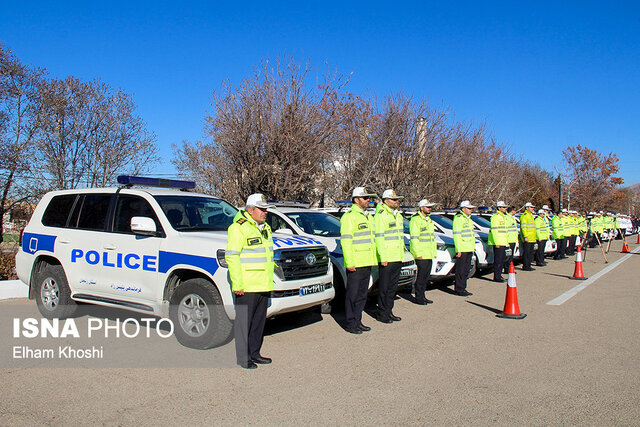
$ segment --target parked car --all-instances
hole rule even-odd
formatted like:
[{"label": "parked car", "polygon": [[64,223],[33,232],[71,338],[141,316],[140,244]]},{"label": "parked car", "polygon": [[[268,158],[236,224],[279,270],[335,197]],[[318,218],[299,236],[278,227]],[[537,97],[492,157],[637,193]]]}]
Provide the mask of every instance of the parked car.
[{"label": "parked car", "polygon": [[[340,242],[340,221],[335,216],[331,215],[324,210],[307,208],[308,204],[297,202],[274,202],[277,208],[269,210],[266,221],[275,232],[295,236],[304,236],[324,245],[329,249],[329,255],[333,269],[334,287],[337,295],[331,305],[340,307],[344,307],[344,288],[346,281],[346,270],[344,266],[344,259]],[[412,286],[416,278],[417,267],[414,259],[409,251],[405,251],[405,256],[400,275],[399,288]],[[374,266],[369,287],[373,291],[378,278],[377,266]],[[331,308],[327,305],[323,305],[323,311],[328,312]]]},{"label": "parked car", "polygon": [[[475,253],[476,257],[474,274],[480,274],[492,267],[494,255],[492,246],[488,244],[488,233],[481,232],[479,227],[476,226],[474,221],[474,231],[476,239],[476,249]],[[431,215],[434,221],[441,226],[452,239],[453,237],[453,218],[456,214],[451,211],[447,212],[438,212]]]}]

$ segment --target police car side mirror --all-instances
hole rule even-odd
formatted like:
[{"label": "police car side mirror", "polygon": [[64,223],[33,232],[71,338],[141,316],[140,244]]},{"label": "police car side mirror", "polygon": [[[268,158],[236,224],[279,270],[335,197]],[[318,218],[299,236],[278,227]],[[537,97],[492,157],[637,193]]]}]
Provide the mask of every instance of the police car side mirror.
[{"label": "police car side mirror", "polygon": [[138,234],[152,236],[156,236],[157,234],[156,224],[152,218],[135,216],[131,218],[131,230],[134,234]]}]

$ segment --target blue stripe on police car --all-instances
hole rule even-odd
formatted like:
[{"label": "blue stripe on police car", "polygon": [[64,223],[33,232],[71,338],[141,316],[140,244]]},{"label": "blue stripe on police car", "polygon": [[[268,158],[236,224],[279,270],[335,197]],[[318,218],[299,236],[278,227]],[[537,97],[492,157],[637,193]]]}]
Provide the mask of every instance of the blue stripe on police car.
[{"label": "blue stripe on police car", "polygon": [[54,252],[55,243],[57,236],[40,234],[34,233],[30,233],[24,232],[22,239],[23,244],[22,246],[22,250],[27,253],[32,254],[40,250]]}]

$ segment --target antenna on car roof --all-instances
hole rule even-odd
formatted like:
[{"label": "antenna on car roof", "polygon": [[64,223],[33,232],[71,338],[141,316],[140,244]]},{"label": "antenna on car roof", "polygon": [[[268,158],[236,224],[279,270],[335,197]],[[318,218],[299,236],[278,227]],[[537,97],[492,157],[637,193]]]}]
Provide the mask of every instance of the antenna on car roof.
[{"label": "antenna on car roof", "polygon": [[150,187],[175,188],[185,191],[195,188],[195,181],[190,181],[174,180],[159,178],[121,175],[117,177],[117,182],[125,187],[129,188],[135,185],[138,185]]}]

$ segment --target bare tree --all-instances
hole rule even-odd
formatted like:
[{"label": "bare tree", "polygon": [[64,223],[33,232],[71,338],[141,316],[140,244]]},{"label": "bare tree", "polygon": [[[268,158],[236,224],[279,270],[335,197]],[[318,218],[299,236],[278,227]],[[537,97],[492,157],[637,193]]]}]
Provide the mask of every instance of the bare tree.
[{"label": "bare tree", "polygon": [[624,194],[618,192],[617,187],[623,183],[623,178],[614,176],[619,170],[619,158],[614,152],[605,155],[580,145],[569,147],[563,151],[563,156],[566,163],[565,180],[569,183],[571,202],[573,206],[582,209],[605,209],[612,205],[617,204],[617,199],[624,198]]},{"label": "bare tree", "polygon": [[36,194],[29,179],[29,172],[33,165],[34,142],[41,130],[42,121],[40,96],[38,88],[42,81],[44,74],[43,70],[23,65],[11,52],[0,45],[0,177],[1,181],[0,218],[14,206],[28,199]]},{"label": "bare tree", "polygon": [[[227,83],[220,93],[214,92],[213,99],[214,112],[205,118],[205,131],[211,141],[197,143],[193,146],[187,143],[174,148],[176,155],[174,162],[183,175],[195,178],[203,187],[235,202],[241,202],[248,194],[259,191],[272,198],[286,198],[316,200],[321,196],[321,190],[318,183],[322,180],[323,160],[327,155],[329,143],[340,125],[341,118],[326,107],[346,83],[346,79],[336,74],[325,74],[315,86],[309,81],[312,70],[308,63],[300,63],[290,59],[283,61],[279,59],[274,62],[266,60],[255,70],[252,78],[245,80],[236,90]],[[212,169],[204,175],[208,182],[203,182],[203,167]]]},{"label": "bare tree", "polygon": [[93,108],[93,114],[101,118],[99,127],[94,138],[90,140],[87,152],[87,186],[104,186],[113,181],[117,173],[125,173],[136,175],[145,171],[158,161],[158,151],[155,143],[156,135],[147,130],[145,122],[136,113],[136,107],[130,95],[118,90],[113,93],[109,88],[101,84],[93,84],[99,101],[104,98],[104,102],[96,102]]},{"label": "bare tree", "polygon": [[135,106],[130,96],[119,90],[115,91],[105,84],[98,81],[85,82],[73,77],[69,77],[64,80],[52,80],[42,85],[41,89],[44,111],[43,125],[44,131],[38,141],[39,180],[51,188],[62,189],[77,188],[83,186],[103,186],[113,181],[117,172],[141,173],[158,160],[154,134],[148,131],[143,120],[135,114]]}]

